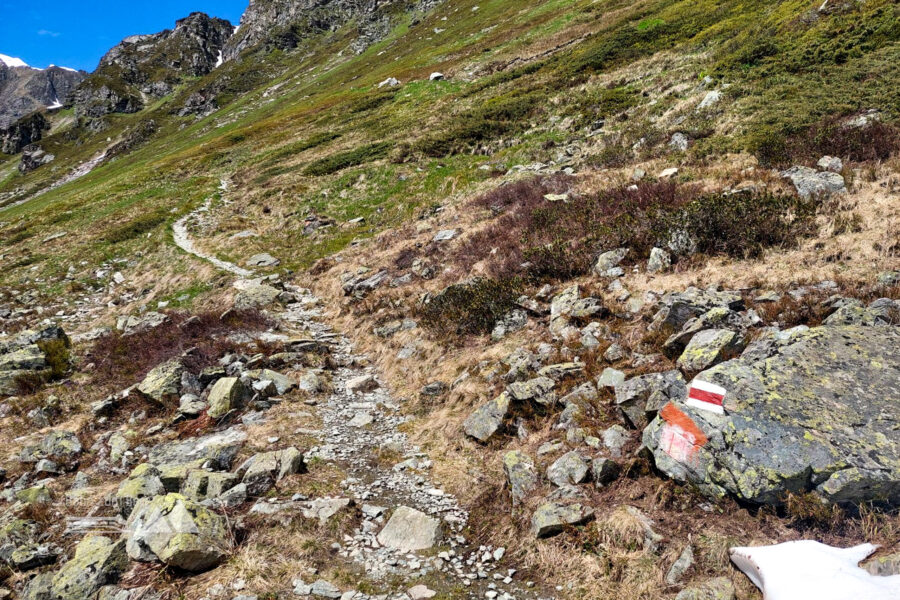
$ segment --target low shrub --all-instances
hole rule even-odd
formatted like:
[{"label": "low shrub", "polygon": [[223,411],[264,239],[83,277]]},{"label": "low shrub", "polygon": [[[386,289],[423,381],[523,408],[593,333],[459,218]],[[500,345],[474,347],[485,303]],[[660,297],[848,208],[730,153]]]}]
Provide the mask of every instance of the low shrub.
[{"label": "low shrub", "polygon": [[520,281],[516,279],[497,280],[485,278],[475,280],[450,286],[425,305],[422,311],[422,324],[432,331],[446,335],[475,335],[489,333],[494,327],[497,321],[510,311],[521,294],[522,286]]},{"label": "low shrub", "polygon": [[484,260],[488,274],[499,280],[521,277],[533,283],[567,279],[589,273],[598,254],[612,248],[629,247],[631,260],[646,258],[654,246],[667,247],[670,241],[687,242],[683,253],[724,254],[735,257],[755,257],[769,246],[790,246],[814,230],[815,205],[793,196],[767,193],[705,194],[698,186],[670,181],[641,183],[636,186],[620,186],[585,195],[569,194],[568,201],[547,201],[545,194],[567,189],[566,179],[537,178],[501,187],[475,200],[476,207],[488,208],[499,215],[491,224],[469,236],[457,249],[454,260],[465,272]]},{"label": "low shrub", "polygon": [[492,98],[479,107],[464,112],[452,118],[443,131],[418,141],[412,148],[428,157],[439,158],[471,149],[477,144],[491,140],[503,135],[508,135],[525,129],[528,124],[527,120],[546,99],[546,92],[523,91]]},{"label": "low shrub", "polygon": [[213,364],[224,354],[242,350],[241,345],[228,339],[228,334],[238,331],[256,331],[265,329],[271,325],[268,319],[259,311],[248,310],[244,311],[229,311],[224,316],[213,312],[204,312],[192,316],[188,313],[174,311],[167,313],[169,320],[162,325],[126,336],[116,330],[96,340],[87,353],[88,360],[94,364],[93,381],[99,384],[129,385],[139,380],[157,365],[192,350],[185,359],[186,366],[195,372]]},{"label": "low shrub", "polygon": [[332,174],[344,169],[386,157],[393,146],[390,142],[380,142],[360,147],[352,150],[336,154],[317,160],[306,167],[304,174],[310,176],[322,176]]},{"label": "low shrub", "polygon": [[39,341],[37,344],[40,349],[44,353],[45,359],[50,369],[50,376],[51,380],[58,380],[65,376],[68,372],[71,365],[70,344],[67,340],[56,339],[52,340]]},{"label": "low shrub", "polygon": [[167,220],[168,216],[164,211],[158,211],[147,215],[142,216],[121,226],[111,229],[105,236],[106,241],[112,244],[116,244],[129,241],[152,231]]}]

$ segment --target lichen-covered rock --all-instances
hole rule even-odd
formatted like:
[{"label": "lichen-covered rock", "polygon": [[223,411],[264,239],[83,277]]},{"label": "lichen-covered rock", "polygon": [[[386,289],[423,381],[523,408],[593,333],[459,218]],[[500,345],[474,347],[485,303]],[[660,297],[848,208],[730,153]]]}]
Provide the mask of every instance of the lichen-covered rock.
[{"label": "lichen-covered rock", "polygon": [[482,443],[486,442],[500,430],[510,411],[510,397],[508,393],[504,392],[494,399],[481,406],[465,420],[463,427],[466,434]]},{"label": "lichen-covered rock", "polygon": [[237,469],[236,473],[247,487],[247,492],[254,496],[262,495],[274,486],[279,481],[288,475],[305,472],[306,467],[302,453],[297,448],[287,448],[287,449],[256,454],[248,459]]},{"label": "lichen-covered rock", "polygon": [[245,374],[256,381],[270,381],[274,384],[276,394],[280,396],[286,394],[298,386],[297,382],[287,376],[270,369],[250,370]]},{"label": "lichen-covered rock", "polygon": [[200,469],[195,469],[190,471],[182,487],[182,494],[196,502],[201,502],[208,498],[213,499],[217,498],[240,482],[240,478],[237,474],[229,473],[212,472]]},{"label": "lichen-covered rock", "polygon": [[151,449],[148,458],[150,463],[158,467],[162,471],[165,466],[187,465],[199,462],[201,467],[216,470],[228,470],[244,442],[247,438],[247,434],[235,427],[224,431],[197,438],[167,442],[156,446]]},{"label": "lichen-covered rock", "polygon": [[540,377],[522,382],[514,382],[507,387],[507,391],[514,400],[524,402],[531,401],[543,406],[551,406],[556,404],[556,396],[552,391],[555,386],[555,382],[551,379],[547,377]]},{"label": "lichen-covered rock", "polygon": [[32,543],[20,546],[14,549],[10,554],[7,562],[13,569],[23,572],[54,563],[61,552],[59,548],[51,544],[38,544]]},{"label": "lichen-covered rock", "polygon": [[671,335],[662,346],[666,355],[672,358],[679,356],[684,350],[695,334],[704,330],[715,329],[728,329],[738,332],[743,331],[746,327],[745,319],[738,313],[723,306],[717,306],[696,317],[692,318],[686,322],[680,331]]},{"label": "lichen-covered rock", "polygon": [[151,370],[137,387],[137,391],[147,398],[160,404],[167,405],[177,404],[179,402],[182,376],[185,369],[180,359],[173,359],[156,366]]},{"label": "lichen-covered rock", "polygon": [[27,463],[35,463],[44,459],[54,459],[62,463],[70,463],[79,457],[83,450],[80,440],[75,433],[62,430],[55,430],[47,434],[38,445],[27,446],[19,453],[19,461]]},{"label": "lichen-covered rock", "polygon": [[591,475],[594,482],[597,487],[602,487],[611,483],[617,479],[621,471],[621,467],[613,460],[603,457],[597,457],[592,460],[591,467]]},{"label": "lichen-covered rock", "polygon": [[563,504],[555,502],[546,502],[537,508],[532,517],[531,524],[531,533],[538,538],[550,537],[559,534],[567,527],[572,527],[585,524],[594,519],[594,508],[577,503]]},{"label": "lichen-covered rock", "polygon": [[703,290],[695,287],[690,287],[682,292],[673,292],[665,295],[660,303],[660,307],[654,317],[651,328],[655,330],[674,331],[680,331],[690,319],[701,315],[714,308],[720,307],[736,311],[743,309],[743,299],[739,293],[712,289]]},{"label": "lichen-covered rock", "polygon": [[786,336],[773,336],[753,343],[740,358],[722,363],[698,375],[698,379],[726,388],[725,416],[695,409],[676,400],[666,406],[644,432],[642,441],[653,452],[657,468],[677,480],[691,482],[712,498],[730,494],[743,501],[759,504],[780,504],[787,493],[815,492],[827,502],[851,503],[875,500],[900,503],[900,432],[886,416],[896,413],[896,390],[900,388],[900,331],[897,327],[827,326],[810,329],[799,329]]},{"label": "lichen-covered rock", "polygon": [[820,172],[806,166],[795,166],[781,173],[783,178],[790,179],[801,198],[825,198],[835,194],[842,194],[847,192],[845,179],[838,173],[828,171]]},{"label": "lichen-covered rock", "polygon": [[269,306],[276,303],[281,293],[277,288],[264,284],[255,283],[255,284],[245,286],[239,290],[234,299],[234,308],[242,310],[256,309]]},{"label": "lichen-covered rock", "polygon": [[25,505],[31,505],[48,504],[52,502],[53,498],[49,489],[43,484],[38,484],[15,492],[15,499]]},{"label": "lichen-covered rock", "polygon": [[226,377],[219,380],[215,383],[210,391],[207,401],[209,405],[207,413],[211,418],[220,418],[232,410],[240,407],[247,398],[249,394],[246,388],[239,378],[233,377]]},{"label": "lichen-covered rock", "polygon": [[160,477],[160,470],[148,463],[142,463],[136,467],[126,479],[121,482],[116,494],[116,500],[121,516],[127,519],[137,503],[142,498],[152,498],[166,493],[166,489]]},{"label": "lichen-covered rock", "polygon": [[518,504],[526,498],[530,492],[534,490],[538,484],[538,477],[534,462],[528,455],[521,451],[515,450],[505,454],[503,461],[503,467],[510,487],[510,491],[514,505]]},{"label": "lichen-covered rock", "polygon": [[687,392],[687,385],[680,372],[674,370],[661,373],[652,373],[631,378],[615,388],[615,403],[627,425],[636,428],[643,428],[656,412],[669,401],[685,399]]},{"label": "lichen-covered rock", "polygon": [[126,525],[127,553],[132,559],[142,561],[158,559],[166,565],[194,572],[204,571],[220,563],[231,550],[230,535],[226,520],[206,507],[191,501],[179,494],[170,494],[150,500],[144,498],[137,504]]},{"label": "lichen-covered rock", "polygon": [[557,486],[561,487],[579,484],[587,480],[590,472],[590,460],[576,451],[570,451],[559,458],[550,465],[547,470],[547,479]]},{"label": "lichen-covered rock", "polygon": [[677,361],[677,365],[684,373],[695,373],[706,369],[724,360],[738,355],[744,346],[744,339],[739,333],[726,329],[707,329],[699,332],[693,336]]},{"label": "lichen-covered rock", "polygon": [[87,536],[76,546],[75,555],[53,577],[51,585],[51,600],[84,600],[93,597],[102,586],[115,582],[128,566],[128,557],[125,551],[125,540],[116,541],[102,536]]}]

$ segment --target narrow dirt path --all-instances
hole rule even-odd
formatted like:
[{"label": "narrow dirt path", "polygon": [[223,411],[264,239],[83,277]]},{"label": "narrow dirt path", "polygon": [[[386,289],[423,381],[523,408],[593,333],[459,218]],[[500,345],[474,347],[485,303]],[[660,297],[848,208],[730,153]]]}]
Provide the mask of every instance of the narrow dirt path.
[{"label": "narrow dirt path", "polygon": [[[173,235],[174,243],[185,252],[210,263],[220,269],[244,278],[251,277],[255,274],[253,272],[199,250],[191,239],[188,227],[190,223],[194,222],[204,213],[209,213],[211,203],[208,199],[201,207],[178,220],[173,225]],[[227,190],[227,182],[223,180],[220,187],[223,191]]]},{"label": "narrow dirt path", "polygon": [[[364,518],[358,530],[341,544],[339,556],[359,567],[374,581],[400,578],[411,585],[421,580],[445,594],[455,590],[455,597],[484,598],[506,600],[535,597],[533,591],[515,579],[515,570],[503,561],[505,549],[470,544],[463,535],[469,516],[454,496],[443,491],[430,475],[432,460],[410,441],[399,427],[407,421],[395,399],[377,383],[377,371],[357,365],[366,363],[364,357],[356,354],[350,341],[322,323],[319,300],[307,290],[297,289],[300,301],[291,305],[279,316],[286,328],[328,346],[339,368],[334,372],[332,393],[314,408],[322,422],[318,445],[310,450],[308,456],[338,464],[347,474],[344,484],[345,493],[361,506]],[[380,545],[377,535],[384,525],[384,515],[402,506],[409,507],[440,520],[446,534],[439,545],[447,549],[434,556],[423,556],[397,551]],[[367,391],[351,391],[347,383],[371,377]],[[375,458],[384,450],[400,458],[392,465]],[[396,590],[398,598],[409,599],[404,590]],[[367,598],[362,594],[354,596],[354,600]]]}]

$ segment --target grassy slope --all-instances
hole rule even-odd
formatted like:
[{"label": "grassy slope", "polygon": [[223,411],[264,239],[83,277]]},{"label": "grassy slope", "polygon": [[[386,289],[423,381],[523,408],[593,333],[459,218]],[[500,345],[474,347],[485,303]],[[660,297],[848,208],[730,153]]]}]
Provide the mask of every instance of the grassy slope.
[{"label": "grassy slope", "polygon": [[[711,128],[696,147],[697,155],[741,148],[762,130],[789,134],[824,115],[877,107],[893,117],[900,111],[896,82],[900,53],[897,6],[884,0],[849,4],[834,14],[817,14],[813,2],[696,2],[665,0],[636,2],[559,0],[544,2],[449,0],[414,27],[402,22],[385,40],[356,57],[346,51],[351,29],[315,40],[301,52],[250,57],[182,87],[172,98],[138,115],[114,116],[110,129],[97,135],[81,131],[78,146],[56,133],[45,144],[58,161],[27,176],[7,174],[6,162],[0,164],[0,192],[39,186],[100,151],[142,119],[154,118],[161,130],[148,145],[99,168],[82,179],[0,214],[4,255],[3,283],[12,284],[34,276],[57,282],[73,263],[86,281],[91,267],[103,260],[140,251],[150,254],[168,237],[164,226],[215,193],[220,178],[234,178],[239,203],[220,225],[225,232],[257,224],[264,236],[241,248],[229,248],[223,237],[221,253],[236,260],[253,252],[253,245],[278,252],[288,267],[303,267],[360,237],[408,219],[424,206],[440,203],[490,178],[490,172],[475,168],[489,161],[500,169],[550,156],[540,147],[565,140],[572,132],[545,126],[552,114],[574,116],[580,124],[641,103],[645,85],[639,79],[617,89],[630,97],[625,103],[609,102],[602,76],[614,71],[628,75],[631,65],[660,52],[678,49],[695,52],[687,68],[697,79],[706,73],[729,83],[730,113],[717,117],[732,124],[726,130]],[[234,102],[199,122],[171,114],[191,92],[223,76],[232,82],[222,97]],[[310,163],[374,143],[386,143],[393,161],[381,159],[322,176],[303,175]],[[631,108],[631,123],[611,126],[642,134],[651,128],[649,118],[674,108],[678,95]],[[364,228],[337,227],[310,237],[301,236],[302,216],[321,213],[342,221],[361,216],[368,221]],[[491,74],[518,55],[534,56],[571,39],[579,41],[565,50]],[[376,84],[391,75],[409,83],[398,90],[378,91]],[[42,238],[61,230],[70,232],[65,244],[43,246]],[[426,82],[432,70],[453,74],[450,82]],[[431,159],[436,139],[454,155]]]}]

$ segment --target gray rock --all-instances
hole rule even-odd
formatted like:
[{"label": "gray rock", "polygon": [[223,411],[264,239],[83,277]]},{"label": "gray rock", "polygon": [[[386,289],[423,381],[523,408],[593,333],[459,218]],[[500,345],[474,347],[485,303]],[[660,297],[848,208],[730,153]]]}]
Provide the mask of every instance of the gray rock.
[{"label": "gray rock", "polygon": [[510,408],[510,397],[508,393],[504,392],[494,399],[481,406],[467,418],[462,427],[466,434],[482,443],[486,442],[500,430],[509,414]]},{"label": "gray rock", "polygon": [[608,362],[613,363],[622,360],[627,357],[627,352],[622,346],[617,343],[612,343],[604,353],[604,359]]},{"label": "gray rock", "polygon": [[677,132],[672,135],[668,144],[671,149],[678,151],[687,151],[689,144],[689,139],[683,132]]},{"label": "gray rock", "polygon": [[456,237],[458,232],[455,228],[450,230],[444,230],[440,231],[434,236],[433,241],[436,242],[440,242],[449,241]]},{"label": "gray rock", "polygon": [[819,172],[814,169],[803,166],[795,166],[782,172],[781,176],[791,180],[799,196],[804,199],[813,198],[821,199],[837,194],[843,194],[847,192],[846,185],[844,179],[840,174],[831,172]]},{"label": "gray rock", "polygon": [[592,459],[591,470],[593,479],[596,486],[601,487],[610,484],[618,478],[621,471],[620,465],[611,459],[600,457]]},{"label": "gray rock", "polygon": [[378,542],[383,546],[405,553],[430,549],[440,542],[441,538],[440,522],[424,513],[409,507],[401,506],[395,510],[385,526],[377,537]]},{"label": "gray rock", "polygon": [[719,577],[704,582],[698,585],[689,587],[684,589],[677,595],[675,600],[734,600],[735,596],[735,590],[731,580],[726,577]]},{"label": "gray rock", "polygon": [[502,317],[496,324],[491,335],[493,341],[499,341],[508,334],[522,330],[527,326],[528,318],[527,313],[523,310],[515,309]]},{"label": "gray rock", "polygon": [[246,260],[245,264],[252,267],[275,267],[280,264],[280,260],[267,253],[262,253],[253,256]]},{"label": "gray rock", "polygon": [[178,494],[170,494],[150,499],[141,499],[127,521],[125,537],[128,556],[135,560],[144,561],[157,559],[169,566],[193,572],[204,571],[220,563],[231,552],[230,531],[225,519],[209,509]]},{"label": "gray rock", "polygon": [[822,156],[817,163],[818,167],[823,170],[835,173],[840,173],[843,169],[843,163],[840,158],[829,156]]},{"label": "gray rock", "polygon": [[739,355],[745,346],[744,338],[739,334],[733,331],[725,329],[711,329],[701,331],[694,335],[677,361],[678,367],[686,373],[695,373],[707,369],[720,362]]},{"label": "gray rock", "polygon": [[116,582],[119,577],[128,567],[128,557],[125,552],[125,540],[116,541],[102,536],[87,536],[81,540],[75,550],[75,555],[52,578],[50,597],[54,600],[82,600],[93,597],[103,585]]},{"label": "gray rock", "polygon": [[350,379],[346,383],[346,391],[351,394],[371,392],[380,386],[374,376],[367,374]]},{"label": "gray rock", "polygon": [[632,378],[615,388],[615,404],[626,424],[638,429],[643,428],[659,409],[669,401],[685,399],[687,394],[687,385],[680,372],[675,370],[662,373],[652,373]]},{"label": "gray rock", "polygon": [[737,332],[743,332],[749,324],[740,314],[726,307],[720,306],[711,309],[696,317],[690,318],[683,326],[680,331],[670,336],[663,345],[663,349],[666,355],[672,358],[680,355],[694,336],[701,331],[709,329],[730,329]]},{"label": "gray rock", "polygon": [[576,485],[582,483],[588,479],[590,472],[590,461],[585,457],[576,451],[570,451],[559,458],[550,465],[547,470],[547,479],[557,486],[561,487],[569,485]]},{"label": "gray rock", "polygon": [[207,401],[209,405],[208,413],[211,418],[220,418],[229,412],[234,409],[240,408],[250,395],[248,391],[240,379],[235,377],[227,377],[217,380],[210,391]]},{"label": "gray rock", "polygon": [[700,111],[708,109],[712,107],[720,101],[722,96],[721,92],[717,90],[710,90],[704,97],[697,107],[697,110]]},{"label": "gray rock", "polygon": [[287,449],[261,453],[255,455],[249,458],[237,469],[236,474],[247,487],[247,491],[250,495],[259,496],[271,489],[276,483],[288,475],[306,472],[306,467],[302,453],[295,448],[287,448]]},{"label": "gray rock", "polygon": [[605,368],[597,380],[597,387],[602,388],[615,388],[624,383],[626,377],[624,372],[611,368]]},{"label": "gray rock", "polygon": [[234,305],[236,309],[243,310],[260,309],[275,304],[281,295],[281,291],[276,288],[269,285],[257,283],[252,283],[241,288],[235,296]]},{"label": "gray rock", "polygon": [[506,391],[513,400],[520,402],[534,402],[539,405],[548,407],[555,405],[557,400],[556,395],[553,391],[555,384],[554,380],[547,377],[540,377],[523,382],[515,382],[507,386]]},{"label": "gray rock", "polygon": [[342,594],[341,590],[331,583],[321,579],[311,585],[310,590],[311,595],[324,598],[335,599],[335,600],[341,598]]},{"label": "gray rock", "polygon": [[607,276],[607,272],[616,267],[622,262],[629,252],[628,248],[619,248],[614,250],[606,251],[600,255],[594,265],[593,270],[596,275],[601,276]]},{"label": "gray rock", "polygon": [[855,326],[826,326],[798,331],[783,341],[768,340],[764,349],[749,347],[741,358],[722,363],[698,375],[700,379],[726,388],[726,415],[719,415],[674,403],[644,430],[643,443],[653,452],[657,468],[674,479],[693,483],[711,498],[730,494],[745,502],[757,504],[779,504],[787,493],[815,492],[827,502],[844,504],[874,500],[900,502],[900,432],[883,418],[894,411],[895,390],[900,388],[900,328]]},{"label": "gray rock", "polygon": [[563,532],[566,528],[585,524],[594,519],[594,509],[577,503],[565,504],[554,502],[546,502],[538,507],[531,518],[531,533],[537,538],[551,537]]},{"label": "gray rock", "polygon": [[651,251],[651,252],[647,267],[648,272],[652,273],[656,273],[668,270],[671,266],[671,257],[669,253],[662,249],[655,246]]},{"label": "gray rock", "polygon": [[151,498],[167,493],[161,479],[159,469],[148,463],[144,463],[137,466],[125,480],[121,482],[116,494],[116,501],[120,514],[127,519],[130,515],[138,501],[143,498]]},{"label": "gray rock", "polygon": [[137,391],[148,399],[163,405],[171,405],[179,402],[182,377],[185,370],[180,359],[173,359],[155,367],[149,372],[138,386]]},{"label": "gray rock", "polygon": [[630,433],[619,425],[615,425],[605,430],[602,435],[602,440],[604,445],[609,451],[612,456],[617,458],[622,456],[624,447],[630,439]]},{"label": "gray rock", "polygon": [[528,455],[521,451],[515,450],[505,454],[503,461],[504,470],[510,487],[513,505],[517,505],[525,499],[538,485],[538,477],[534,462]]},{"label": "gray rock", "polygon": [[744,305],[741,295],[736,292],[708,290],[704,290],[694,287],[689,287],[683,292],[674,292],[665,295],[661,301],[661,307],[655,315],[650,328],[657,330],[661,329],[675,331],[680,331],[690,319],[701,315],[714,308],[721,307],[737,311],[743,309]]},{"label": "gray rock", "polygon": [[689,543],[666,573],[665,580],[668,585],[675,585],[679,583],[686,573],[694,565],[694,556],[692,547]]}]

